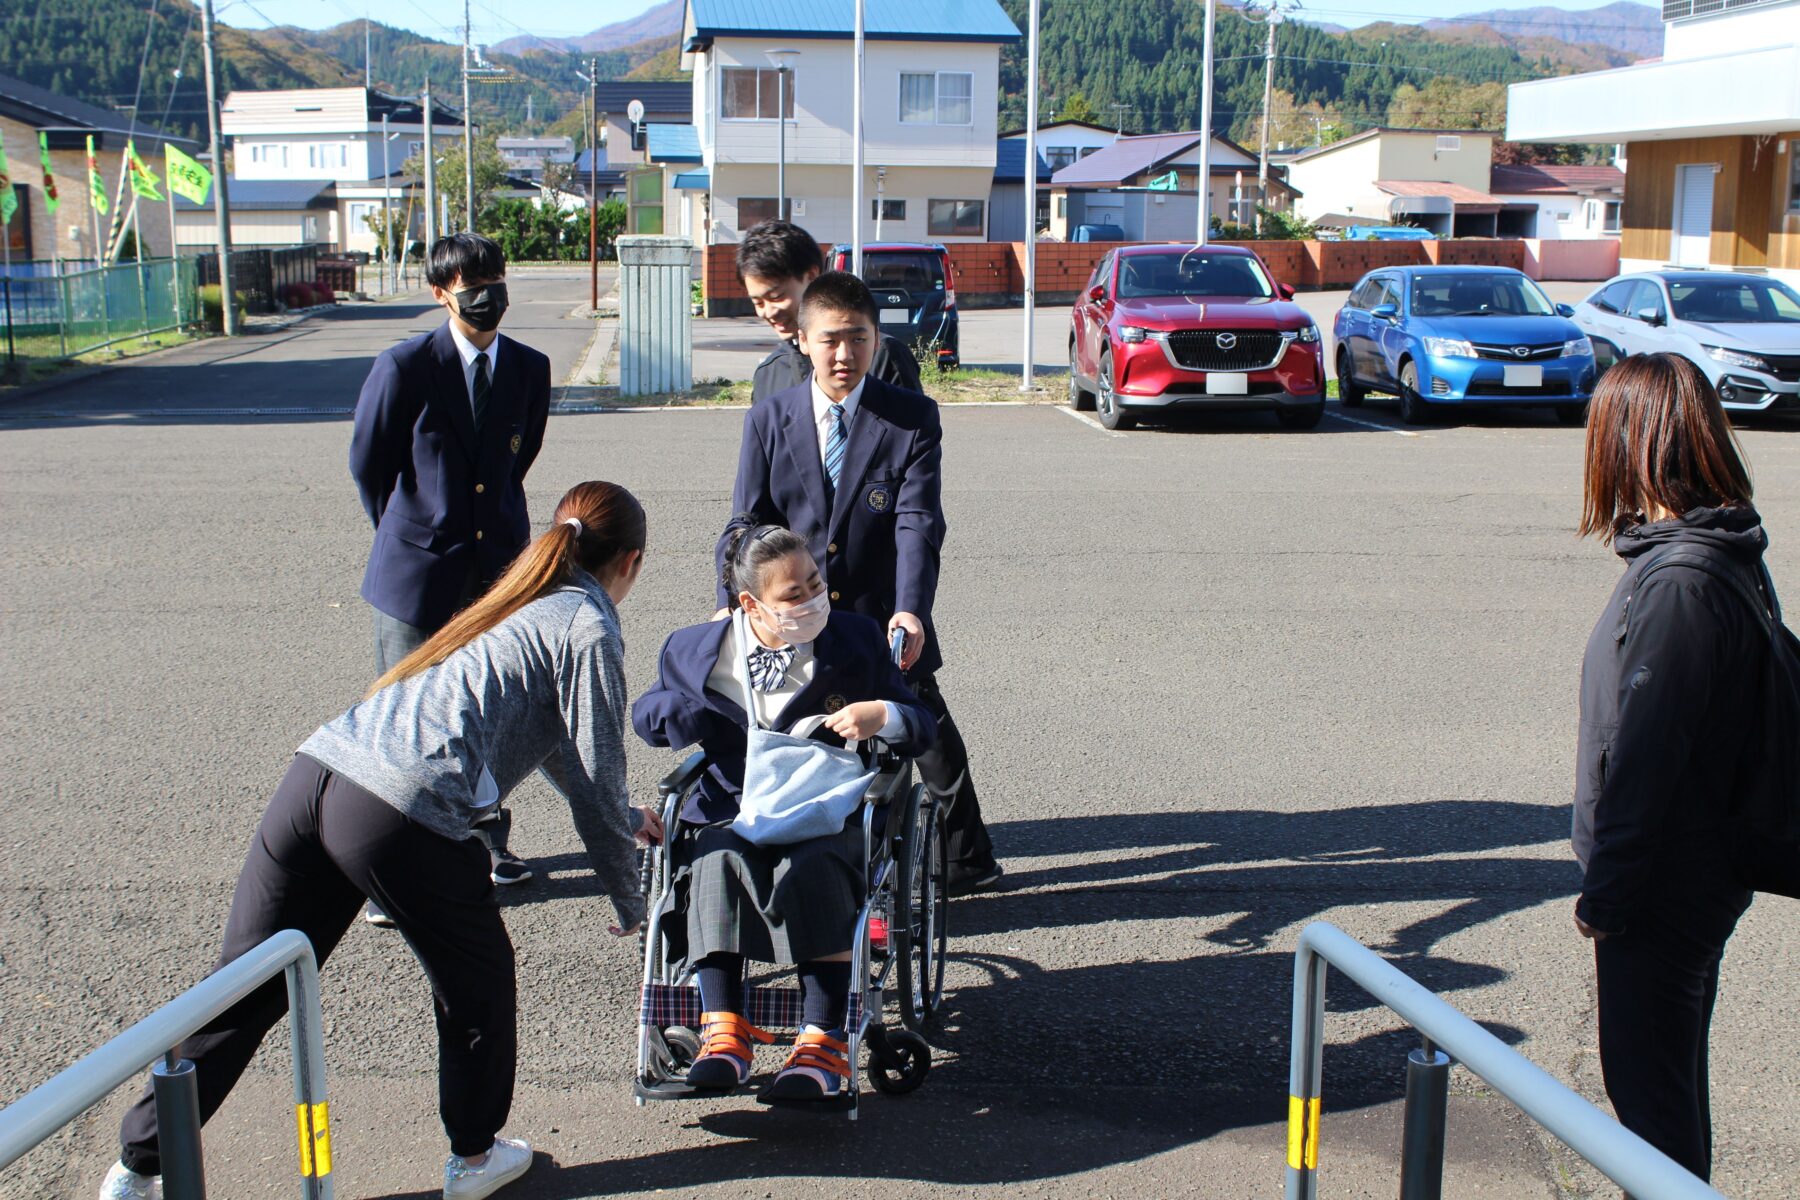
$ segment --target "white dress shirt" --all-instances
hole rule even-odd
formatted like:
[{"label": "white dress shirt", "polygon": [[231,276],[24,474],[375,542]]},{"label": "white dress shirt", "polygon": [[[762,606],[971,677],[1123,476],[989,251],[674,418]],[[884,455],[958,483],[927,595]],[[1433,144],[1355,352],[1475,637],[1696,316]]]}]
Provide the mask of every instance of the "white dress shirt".
[{"label": "white dress shirt", "polygon": [[476,374],[475,358],[485,352],[488,360],[488,376],[491,384],[494,379],[498,351],[501,339],[497,336],[484,352],[466,339],[453,320],[447,324],[461,359],[466,390],[473,410],[474,383]]},{"label": "white dress shirt", "polygon": [[[795,653],[780,687],[768,692],[752,690],[757,719],[765,730],[772,728],[788,704],[814,677],[816,662],[811,643],[795,645]],[[708,690],[741,705],[746,687],[744,658],[735,632],[728,631],[723,638],[718,658],[705,684]],[[876,736],[889,741],[898,740],[906,731],[897,704],[883,700],[886,720]],[[799,719],[787,732],[794,737],[809,738],[822,726],[828,714],[817,714]]]},{"label": "white dress shirt", "polygon": [[[820,387],[815,373],[810,384],[821,463],[825,461],[826,447],[832,423],[831,410],[834,403]],[[856,415],[867,379],[866,375],[841,403],[846,435]]]}]

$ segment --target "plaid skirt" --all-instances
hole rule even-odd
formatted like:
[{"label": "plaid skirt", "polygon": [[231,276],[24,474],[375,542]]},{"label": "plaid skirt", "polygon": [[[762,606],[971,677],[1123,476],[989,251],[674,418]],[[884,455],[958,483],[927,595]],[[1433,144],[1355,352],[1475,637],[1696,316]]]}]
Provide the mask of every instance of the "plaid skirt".
[{"label": "plaid skirt", "polygon": [[861,822],[853,821],[841,833],[784,846],[756,846],[735,833],[727,822],[706,826],[696,835],[691,863],[676,874],[675,886],[685,888],[687,959],[691,962],[716,952],[738,953],[754,961],[788,965],[812,961],[850,951],[865,892]]}]

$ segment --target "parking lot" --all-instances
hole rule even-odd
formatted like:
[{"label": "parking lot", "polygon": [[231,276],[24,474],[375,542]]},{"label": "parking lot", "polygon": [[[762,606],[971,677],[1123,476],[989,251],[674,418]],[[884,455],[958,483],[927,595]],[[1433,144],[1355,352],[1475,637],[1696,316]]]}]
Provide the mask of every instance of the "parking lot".
[{"label": "parking lot", "polygon": [[[1604,548],[1576,540],[1582,434],[1533,411],[1408,430],[1386,405],[1344,414],[1334,402],[1316,432],[1287,434],[1248,414],[1110,436],[1054,406],[945,408],[946,547],[938,616],[950,664],[940,677],[969,742],[1007,887],[953,906],[948,1024],[924,1089],[900,1101],[870,1095],[859,1124],[769,1112],[744,1099],[634,1108],[629,1097],[638,965],[586,871],[565,806],[537,780],[518,793],[516,847],[542,874],[502,898],[519,958],[520,1068],[512,1129],[541,1151],[519,1199],[605,1196],[1280,1195],[1293,944],[1307,920],[1334,920],[1572,1086],[1599,1100],[1589,949],[1569,922],[1578,875],[1567,846],[1580,650],[1620,567]],[[7,864],[0,882],[0,1029],[7,1030],[7,1098],[35,1084],[197,979],[211,963],[246,840],[293,747],[363,692],[371,675],[370,615],[356,594],[370,535],[345,468],[349,405],[374,349],[433,319],[418,305],[341,315],[259,343],[208,343],[0,409],[0,653],[13,701],[0,714]],[[711,547],[727,513],[741,412],[682,410],[556,416],[528,486],[539,520],[570,483],[608,477],[635,490],[651,514],[649,566],[623,611],[631,687],[647,686],[665,634],[711,613]],[[432,1197],[442,1160],[429,992],[396,935],[358,924],[323,973],[334,1157],[339,1197]],[[1719,1188],[1732,1197],[1789,1197],[1800,1150],[1793,910],[1762,899],[1728,949],[1713,1045]],[[1321,1164],[1324,1196],[1393,1195],[1407,1031],[1341,978],[1331,988]],[[1447,1196],[1503,1199],[1617,1195],[1461,1070],[1452,1097]],[[285,1026],[207,1132],[209,1185],[222,1198],[292,1195],[295,1154]],[[0,1176],[0,1197],[89,1197],[110,1158],[122,1093]],[[1800,427],[1770,422],[1744,429],[1779,581],[1800,581]],[[564,375],[583,357],[586,327],[563,318],[576,281],[518,283],[507,330],[550,350]],[[629,774],[645,798],[673,757],[637,747]],[[254,416],[250,408],[310,404],[328,415]]]}]

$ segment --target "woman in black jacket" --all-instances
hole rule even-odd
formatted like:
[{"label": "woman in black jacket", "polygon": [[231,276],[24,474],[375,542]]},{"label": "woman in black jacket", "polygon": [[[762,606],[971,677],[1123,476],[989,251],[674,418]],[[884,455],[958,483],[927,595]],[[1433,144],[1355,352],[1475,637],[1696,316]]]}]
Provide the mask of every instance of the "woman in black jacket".
[{"label": "woman in black jacket", "polygon": [[1579,933],[1595,941],[1600,1055],[1606,1088],[1621,1122],[1704,1180],[1711,1174],[1711,1133],[1707,1066],[1709,1030],[1724,945],[1752,897],[1733,876],[1723,845],[1725,821],[1749,741],[1768,639],[1748,597],[1761,596],[1764,535],[1745,464],[1711,384],[1694,364],[1676,355],[1660,354],[1628,360],[1609,371],[1594,392],[1587,433],[1582,535],[1599,535],[1628,565],[1592,634],[1584,657],[1573,844],[1585,874],[1574,918]]}]

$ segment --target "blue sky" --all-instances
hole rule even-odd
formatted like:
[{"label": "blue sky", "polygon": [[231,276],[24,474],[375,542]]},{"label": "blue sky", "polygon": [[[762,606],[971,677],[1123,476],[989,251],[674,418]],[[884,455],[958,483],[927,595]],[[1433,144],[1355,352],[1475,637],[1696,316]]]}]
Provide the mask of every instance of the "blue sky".
[{"label": "blue sky", "polygon": [[[308,28],[323,28],[368,15],[378,21],[446,41],[460,40],[462,0],[221,0],[218,15],[223,22],[243,27],[290,24]],[[574,36],[637,15],[653,6],[654,0],[535,0],[525,7],[505,0],[470,0],[474,40],[487,44],[526,32],[544,36]],[[1352,27],[1380,20],[1416,20],[1498,8],[1533,7],[1531,3],[1509,3],[1492,0],[1303,0],[1303,11],[1314,19]],[[1576,10],[1598,7],[1611,0],[1554,0],[1556,7]],[[1507,32],[1528,33],[1529,29],[1509,27]]]}]

